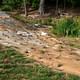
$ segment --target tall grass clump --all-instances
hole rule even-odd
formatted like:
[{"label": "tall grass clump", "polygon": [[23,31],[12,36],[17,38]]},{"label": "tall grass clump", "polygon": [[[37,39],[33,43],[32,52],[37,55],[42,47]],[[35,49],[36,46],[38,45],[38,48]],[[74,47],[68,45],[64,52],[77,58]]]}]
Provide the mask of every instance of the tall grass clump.
[{"label": "tall grass clump", "polygon": [[73,18],[64,18],[62,19],[57,20],[54,26],[52,32],[53,30],[53,33],[59,36],[67,37],[66,36],[76,37],[80,36],[80,26],[78,22],[76,22],[78,21]]}]

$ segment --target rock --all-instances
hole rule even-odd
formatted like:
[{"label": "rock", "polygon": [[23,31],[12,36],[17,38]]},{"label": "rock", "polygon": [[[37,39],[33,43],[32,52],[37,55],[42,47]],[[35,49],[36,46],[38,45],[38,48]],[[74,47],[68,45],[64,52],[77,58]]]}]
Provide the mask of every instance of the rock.
[{"label": "rock", "polygon": [[39,17],[39,15],[37,14],[33,14],[35,15],[28,15],[28,18],[30,18],[34,19]]},{"label": "rock", "polygon": [[17,31],[17,35],[27,36],[27,33],[22,31]]},{"label": "rock", "polygon": [[54,26],[48,26],[48,28],[52,28]]},{"label": "rock", "polygon": [[48,35],[46,32],[41,32],[41,36],[45,36]]},{"label": "rock", "polygon": [[30,38],[33,37],[34,34],[29,32],[18,31],[17,34],[17,35],[21,35],[22,37],[26,37]]},{"label": "rock", "polygon": [[61,47],[59,46],[61,45],[57,44],[52,47],[54,50],[57,50]]},{"label": "rock", "polygon": [[32,50],[28,48],[25,52],[26,53],[30,53],[31,51]]},{"label": "rock", "polygon": [[12,46],[12,44],[10,44],[7,42],[3,42],[2,45],[7,46]]},{"label": "rock", "polygon": [[62,64],[58,64],[57,67],[62,67],[64,65]]},{"label": "rock", "polygon": [[3,19],[10,18],[10,16],[4,12],[2,11],[0,11],[0,19]]},{"label": "rock", "polygon": [[29,53],[26,49],[25,53]]},{"label": "rock", "polygon": [[77,50],[73,52],[77,53],[76,54],[80,56],[80,50]]},{"label": "rock", "polygon": [[41,25],[39,24],[34,24],[34,26],[38,27],[39,26]]}]

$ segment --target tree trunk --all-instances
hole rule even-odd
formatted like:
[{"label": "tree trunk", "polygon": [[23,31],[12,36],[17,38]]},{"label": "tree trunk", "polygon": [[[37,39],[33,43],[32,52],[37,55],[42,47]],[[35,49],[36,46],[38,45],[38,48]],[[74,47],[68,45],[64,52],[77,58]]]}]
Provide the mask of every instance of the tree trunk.
[{"label": "tree trunk", "polygon": [[65,12],[66,4],[66,0],[64,0],[64,10]]},{"label": "tree trunk", "polygon": [[58,12],[58,0],[56,0],[56,12]]},{"label": "tree trunk", "polygon": [[26,4],[26,0],[22,0],[24,1],[24,6],[25,18],[28,14],[27,5]]},{"label": "tree trunk", "polygon": [[40,0],[39,11],[39,12],[41,16],[44,15],[44,4],[45,0]]}]

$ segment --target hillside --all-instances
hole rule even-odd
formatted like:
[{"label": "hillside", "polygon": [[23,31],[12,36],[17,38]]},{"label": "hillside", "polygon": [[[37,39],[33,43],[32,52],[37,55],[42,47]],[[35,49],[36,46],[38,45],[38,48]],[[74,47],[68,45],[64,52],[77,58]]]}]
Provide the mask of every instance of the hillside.
[{"label": "hillside", "polygon": [[[0,12],[0,44],[4,45],[5,46],[11,47],[18,51],[22,54],[27,58],[27,57],[35,60],[39,63],[40,63],[52,69],[53,70],[58,70],[62,72],[68,73],[80,76],[80,38],[59,38],[51,35],[51,33],[49,31],[48,27],[45,26],[44,28],[43,24],[40,28],[39,25],[35,24],[34,25],[30,24],[27,25],[22,22],[19,21],[12,18],[4,12]],[[33,78],[32,80],[34,80]],[[40,80],[42,80],[41,78]],[[75,80],[74,78],[73,80]],[[78,78],[77,80],[79,80]]]}]

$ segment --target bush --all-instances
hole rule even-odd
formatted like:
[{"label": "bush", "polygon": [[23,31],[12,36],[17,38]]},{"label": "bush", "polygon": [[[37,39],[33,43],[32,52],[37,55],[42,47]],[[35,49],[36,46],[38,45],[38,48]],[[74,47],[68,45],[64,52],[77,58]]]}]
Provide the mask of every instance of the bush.
[{"label": "bush", "polygon": [[11,11],[12,9],[12,7],[8,5],[4,5],[1,10],[4,11]]},{"label": "bush", "polygon": [[53,27],[53,33],[54,33],[59,36],[74,36],[78,37],[80,34],[80,27],[77,21],[76,21],[72,18],[64,18],[66,19],[62,19],[58,20],[55,24],[55,27]]},{"label": "bush", "polygon": [[32,0],[32,6],[34,9],[38,9],[39,5],[39,0]]},{"label": "bush", "polygon": [[46,25],[52,25],[52,19],[53,18],[49,17],[48,18],[41,20],[41,24]]}]

